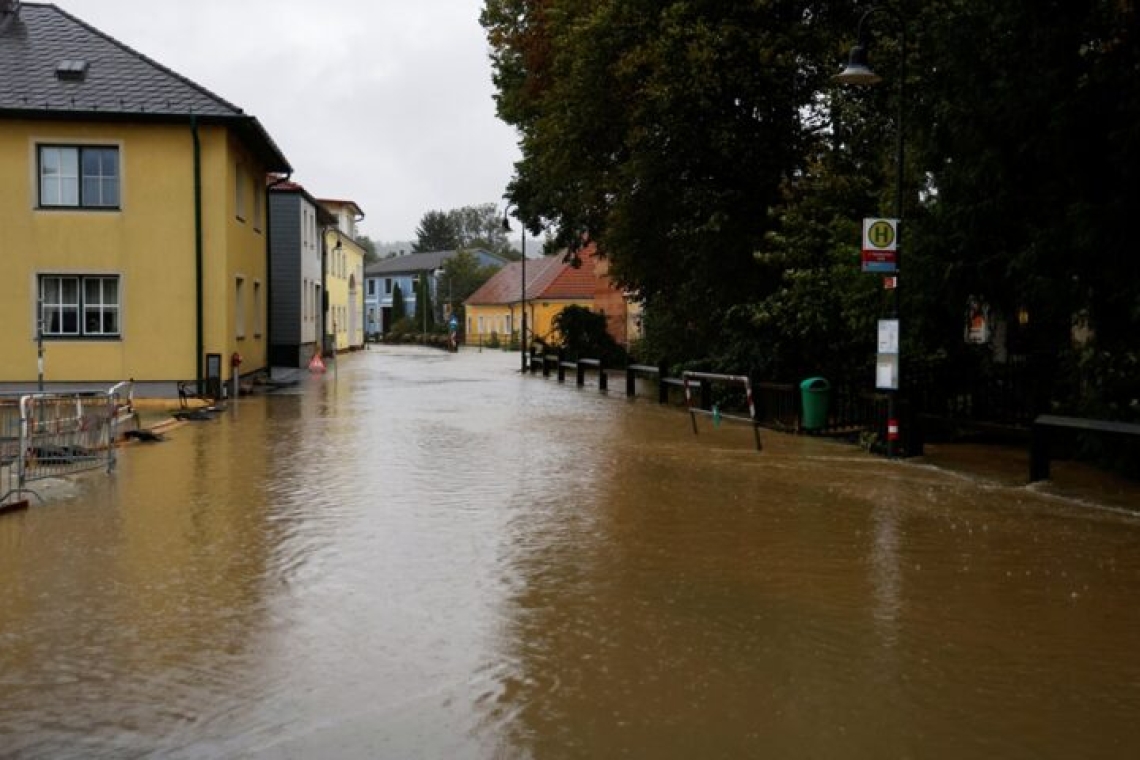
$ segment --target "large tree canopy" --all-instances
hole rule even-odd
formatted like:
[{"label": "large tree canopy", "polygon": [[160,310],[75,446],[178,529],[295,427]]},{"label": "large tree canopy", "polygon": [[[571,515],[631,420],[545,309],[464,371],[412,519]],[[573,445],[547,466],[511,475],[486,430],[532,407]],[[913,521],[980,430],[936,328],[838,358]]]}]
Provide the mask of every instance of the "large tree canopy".
[{"label": "large tree canopy", "polygon": [[500,255],[508,259],[514,259],[518,257],[509,244],[499,211],[493,202],[445,211],[434,210],[425,213],[417,230],[417,240],[413,247],[416,252],[422,252],[481,248]]},{"label": "large tree canopy", "polygon": [[798,168],[806,132],[799,112],[813,100],[819,61],[830,62],[819,10],[806,3],[631,0],[552,1],[488,0],[483,17],[492,42],[500,115],[521,130],[523,155],[509,193],[534,233],[546,225],[556,228],[558,242],[572,249],[591,239],[612,259],[614,276],[644,299],[650,311],[667,300],[673,351],[681,355],[701,351],[719,331],[728,305],[746,300],[757,289],[759,272],[752,255],[769,225],[767,209],[778,200],[781,182]]},{"label": "large tree canopy", "polygon": [[[866,4],[778,0],[486,0],[482,19],[491,45],[499,114],[519,130],[522,155],[508,193],[532,233],[550,229],[570,249],[595,241],[621,283],[643,298],[652,347],[673,359],[763,368],[789,378],[827,363],[835,372],[861,372],[873,358],[873,323],[887,304],[876,277],[858,272],[859,219],[893,213],[896,194],[895,141],[901,130],[904,144],[901,295],[906,355],[952,356],[963,352],[963,316],[969,298],[985,301],[1008,324],[1010,352],[1064,354],[1077,371],[1082,402],[1101,397],[1118,413],[1140,394],[1138,356],[1140,288],[1130,256],[1132,219],[1140,203],[1140,24],[1134,0],[948,0],[883,2],[864,22],[871,65],[884,77],[881,87],[847,88],[830,81],[853,42]],[[1073,322],[1087,324],[1092,339],[1071,348]]]}]

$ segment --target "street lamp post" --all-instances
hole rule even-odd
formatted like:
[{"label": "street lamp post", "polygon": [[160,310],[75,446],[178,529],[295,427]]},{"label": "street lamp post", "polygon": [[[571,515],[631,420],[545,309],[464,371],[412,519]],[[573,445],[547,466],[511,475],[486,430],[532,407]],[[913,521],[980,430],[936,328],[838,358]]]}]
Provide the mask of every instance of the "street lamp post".
[{"label": "street lamp post", "polygon": [[[848,61],[843,70],[832,78],[836,82],[849,85],[875,85],[883,79],[870,68],[867,62],[868,38],[865,31],[865,22],[875,11],[884,10],[891,12],[898,29],[898,53],[899,57],[897,81],[896,144],[895,215],[898,222],[896,236],[895,263],[895,281],[892,290],[892,317],[900,322],[900,298],[899,287],[902,279],[898,277],[901,270],[904,168],[904,139],[903,118],[904,91],[906,72],[906,30],[902,18],[889,9],[882,6],[872,6],[861,15],[857,29],[857,43],[851,50]],[[895,457],[896,439],[899,429],[897,411],[898,387],[888,389],[887,452],[888,457]],[[900,351],[898,359],[901,373],[901,338],[900,334]]]},{"label": "street lamp post", "polygon": [[[527,327],[526,265],[526,231],[525,224],[521,224],[521,281],[520,298],[521,318],[520,341],[520,371],[524,373],[527,371],[527,347],[526,343]],[[504,212],[503,223],[503,229],[506,233],[512,231],[509,222],[508,213]]]}]

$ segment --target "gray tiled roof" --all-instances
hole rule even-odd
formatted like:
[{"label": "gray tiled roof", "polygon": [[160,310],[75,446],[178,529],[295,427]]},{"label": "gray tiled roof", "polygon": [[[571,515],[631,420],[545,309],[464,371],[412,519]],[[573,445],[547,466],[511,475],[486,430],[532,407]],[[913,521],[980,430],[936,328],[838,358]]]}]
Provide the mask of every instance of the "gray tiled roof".
[{"label": "gray tiled roof", "polygon": [[387,258],[369,265],[365,269],[365,276],[377,276],[419,272],[438,269],[447,260],[455,256],[457,251],[447,251],[425,252]]},{"label": "gray tiled roof", "polygon": [[[101,118],[184,119],[193,114],[205,120],[234,120],[246,136],[268,152],[270,162],[289,169],[283,155],[259,123],[236,106],[51,4],[22,3],[17,14],[0,19],[0,115],[97,119]],[[85,77],[79,81],[64,81],[55,75],[57,67],[63,60],[83,60],[88,66]]]}]

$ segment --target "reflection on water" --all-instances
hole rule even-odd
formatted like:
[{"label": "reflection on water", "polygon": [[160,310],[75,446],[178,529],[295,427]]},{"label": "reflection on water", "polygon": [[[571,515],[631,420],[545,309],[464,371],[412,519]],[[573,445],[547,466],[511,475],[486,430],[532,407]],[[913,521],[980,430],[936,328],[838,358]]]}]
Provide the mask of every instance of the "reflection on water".
[{"label": "reflection on water", "polygon": [[346,356],[334,372],[272,397],[248,399],[218,420],[178,428],[164,444],[130,446],[113,477],[85,476],[73,496],[0,521],[0,756],[35,757],[471,757],[1031,757],[1130,756],[1140,749],[1140,654],[1137,650],[1140,520],[1127,513],[1092,508],[1040,489],[868,457],[849,447],[766,433],[764,453],[755,453],[749,431],[726,425],[694,436],[678,411],[517,374],[516,356],[489,352],[446,355],[408,347]]}]

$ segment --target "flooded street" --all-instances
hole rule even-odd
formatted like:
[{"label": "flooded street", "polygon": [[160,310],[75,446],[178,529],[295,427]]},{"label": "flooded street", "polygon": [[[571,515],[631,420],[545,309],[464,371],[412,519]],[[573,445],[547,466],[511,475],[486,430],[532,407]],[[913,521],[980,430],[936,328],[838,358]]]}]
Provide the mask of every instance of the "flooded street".
[{"label": "flooded street", "polygon": [[277,394],[247,399],[216,420],[177,427],[163,443],[125,447],[114,476],[86,475],[64,498],[0,519],[0,757],[375,758],[1135,757],[1140,748],[1140,517],[1125,510],[918,463],[888,462],[841,444],[764,432],[764,452],[754,452],[749,429],[705,422],[697,438],[680,410],[518,374],[518,354],[464,352],[456,356],[410,347],[379,349],[342,358],[338,370]]}]

